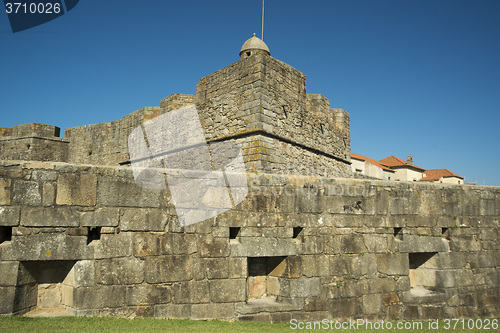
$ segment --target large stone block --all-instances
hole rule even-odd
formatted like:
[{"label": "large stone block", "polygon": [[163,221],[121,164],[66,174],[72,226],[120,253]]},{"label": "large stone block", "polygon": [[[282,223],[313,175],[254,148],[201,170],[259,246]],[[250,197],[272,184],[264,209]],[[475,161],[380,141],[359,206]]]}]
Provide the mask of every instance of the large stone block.
[{"label": "large stone block", "polygon": [[380,313],[382,304],[382,299],[380,294],[368,294],[362,296],[362,306],[363,314],[367,315]]},{"label": "large stone block", "polygon": [[113,234],[102,234],[100,240],[95,244],[94,249],[94,255],[96,259],[113,258],[131,256],[133,251],[133,233],[125,233]]},{"label": "large stone block", "polygon": [[407,254],[393,254],[388,253],[388,254],[376,254],[376,260],[378,272],[389,275],[408,275],[409,271],[409,260]]},{"label": "large stone block", "polygon": [[11,180],[9,179],[4,178],[0,178],[0,205],[10,205],[11,203],[11,192],[10,188],[11,184]]},{"label": "large stone block", "polygon": [[69,273],[66,279],[66,283],[74,287],[87,287],[96,285],[95,270],[95,260],[78,260],[73,266]]},{"label": "large stone block", "polygon": [[258,237],[241,237],[240,243],[231,243],[231,255],[234,257],[253,257],[276,256],[282,256],[297,255],[297,248],[292,239],[285,239]]},{"label": "large stone block", "polygon": [[0,207],[0,226],[15,226],[19,225],[20,219],[20,207]]},{"label": "large stone block", "polygon": [[91,259],[93,256],[93,249],[88,246],[86,237],[68,236],[61,234],[38,234],[15,238],[8,247],[4,247],[1,253],[2,260],[18,260],[23,261],[46,260],[72,260]]},{"label": "large stone block", "polygon": [[234,304],[230,303],[208,303],[204,304],[193,304],[191,308],[191,314],[190,318],[197,320],[208,320],[213,319],[224,320],[228,320],[233,319],[235,315]]},{"label": "large stone block", "polygon": [[188,303],[206,303],[210,301],[209,285],[207,280],[203,281],[189,281],[177,283],[173,284],[172,289],[172,299],[173,303],[183,304]]},{"label": "large stone block", "polygon": [[[201,257],[228,257],[230,252],[229,247],[229,239],[219,238],[214,238],[210,236],[199,236],[198,241],[199,248]],[[237,256],[234,253],[233,256]]]},{"label": "large stone block", "polygon": [[160,254],[160,235],[155,233],[150,233],[142,232],[140,233],[134,233],[134,256],[141,257],[151,256]]},{"label": "large stone block", "polygon": [[415,235],[404,235],[403,241],[399,242],[399,251],[407,253],[428,252],[447,252],[449,249],[448,242],[444,239],[440,237],[423,236]]},{"label": "large stone block", "polygon": [[210,291],[210,297],[213,302],[218,303],[241,302],[245,301],[246,297],[246,279],[221,279],[219,280],[213,280],[209,281]]},{"label": "large stone block", "polygon": [[144,282],[144,261],[133,257],[124,257],[126,258],[105,259],[96,261],[95,267],[96,269],[96,280],[98,284],[108,284],[112,285],[123,284],[138,284]]},{"label": "large stone block", "polygon": [[98,202],[104,206],[121,207],[146,207],[159,208],[162,202],[163,195],[161,190],[153,190],[142,188],[135,184],[134,180],[129,178],[107,178],[100,179],[98,185]]},{"label": "large stone block", "polygon": [[165,231],[165,228],[168,221],[168,215],[166,211],[158,209],[134,208],[125,208],[121,210],[120,219],[120,226],[121,230],[142,231],[142,230],[149,231]]},{"label": "large stone block", "polygon": [[15,180],[13,184],[13,195],[12,202],[15,204],[29,206],[40,206],[42,202],[42,198],[39,183],[34,181]]},{"label": "large stone block", "polygon": [[206,276],[207,274],[208,279],[227,279],[229,276],[229,258],[205,258]]},{"label": "large stone block", "polygon": [[126,297],[128,305],[148,305],[165,304],[171,302],[172,298],[172,290],[170,285],[165,285],[161,284],[157,285],[141,284],[142,285],[127,286],[127,292]]},{"label": "large stone block", "polygon": [[154,318],[162,318],[183,319],[189,319],[191,316],[191,304],[160,304],[154,306]]},{"label": "large stone block", "polygon": [[15,287],[1,287],[0,285],[1,302],[0,300],[0,314],[13,314],[15,310],[14,309],[14,303],[15,299],[16,289]]},{"label": "large stone block", "polygon": [[[99,208],[94,211],[88,212],[82,212],[80,217],[81,221],[81,226],[100,227],[115,227],[119,225],[120,215],[120,210],[117,208]],[[121,230],[126,230],[125,228]]]},{"label": "large stone block", "polygon": [[123,307],[126,303],[126,294],[127,286],[94,286],[92,287],[81,287],[74,290],[73,302],[74,308],[79,310],[88,309],[95,309]]},{"label": "large stone block", "polygon": [[290,286],[291,294],[292,298],[297,297],[312,297],[319,296],[320,292],[320,278],[298,278],[290,280]]},{"label": "large stone block", "polygon": [[90,174],[60,174],[58,178],[57,187],[56,204],[61,205],[88,206],[96,206],[97,190],[97,179],[96,175]]},{"label": "large stone block", "polygon": [[27,207],[21,209],[21,219],[20,223],[22,226],[35,227],[78,227],[80,222],[79,219],[79,215],[74,207],[56,207],[52,208],[32,207],[34,208]]},{"label": "large stone block", "polygon": [[3,261],[5,262],[0,262],[0,286],[16,286],[17,283],[19,266],[19,262],[15,261]]},{"label": "large stone block", "polygon": [[197,252],[198,246],[198,238],[196,234],[176,233],[166,233],[160,240],[160,244],[161,254],[191,254]]},{"label": "large stone block", "polygon": [[193,279],[193,261],[190,255],[175,255],[172,256],[147,257],[145,261],[145,275],[147,283],[160,283],[171,282],[188,281]]}]

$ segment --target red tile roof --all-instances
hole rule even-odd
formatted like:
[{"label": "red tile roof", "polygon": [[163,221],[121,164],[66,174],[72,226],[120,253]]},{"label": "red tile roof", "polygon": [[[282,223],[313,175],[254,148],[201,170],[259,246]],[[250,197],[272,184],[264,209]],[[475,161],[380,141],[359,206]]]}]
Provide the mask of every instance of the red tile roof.
[{"label": "red tile roof", "polygon": [[425,173],[425,177],[421,178],[420,181],[433,181],[448,177],[456,177],[461,179],[465,179],[464,178],[446,169],[433,169],[431,170],[426,170]]},{"label": "red tile roof", "polygon": [[391,168],[395,167],[404,166],[412,167],[419,170],[423,171],[426,170],[415,165],[408,165],[407,162],[397,157],[393,156],[390,156],[380,160],[380,163],[386,166]]},{"label": "red tile roof", "polygon": [[395,172],[395,171],[384,165],[380,163],[380,162],[368,157],[353,153],[351,153],[351,157],[356,159],[365,161],[374,165],[378,167],[383,169],[383,170],[391,172]]}]

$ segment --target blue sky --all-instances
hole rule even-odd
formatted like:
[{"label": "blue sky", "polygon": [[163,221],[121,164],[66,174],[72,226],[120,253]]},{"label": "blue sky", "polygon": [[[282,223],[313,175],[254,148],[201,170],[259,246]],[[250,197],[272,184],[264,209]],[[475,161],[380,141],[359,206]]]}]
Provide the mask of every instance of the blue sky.
[{"label": "blue sky", "polygon": [[[500,34],[500,0],[266,0],[265,40],[273,56],[291,65],[307,75],[308,93],[321,93],[330,99],[331,106],[345,109],[351,116],[351,146],[353,152],[377,159],[392,155],[405,159],[411,153],[417,166],[427,169],[446,168],[464,177],[468,181],[500,186]],[[12,34],[6,13],[0,13],[0,59],[3,65],[0,80],[0,128],[36,121],[65,128],[115,120],[142,107],[159,105],[162,98],[174,93],[195,93],[196,84],[200,78],[239,60],[238,53],[243,42],[255,32],[260,37],[261,0],[170,1],[164,0],[82,0],[73,10],[59,18],[32,29]]]}]

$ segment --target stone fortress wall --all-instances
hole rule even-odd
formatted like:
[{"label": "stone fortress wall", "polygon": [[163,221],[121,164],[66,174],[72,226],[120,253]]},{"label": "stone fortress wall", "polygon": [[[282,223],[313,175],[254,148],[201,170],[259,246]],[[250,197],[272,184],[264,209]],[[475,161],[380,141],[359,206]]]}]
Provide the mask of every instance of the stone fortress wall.
[{"label": "stone fortress wall", "polygon": [[18,162],[2,161],[0,168],[0,314],[23,313],[38,307],[62,307],[75,315],[109,315],[121,317],[147,316],[177,318],[274,321],[358,318],[381,320],[499,316],[499,294],[499,244],[500,188],[484,186],[461,186],[266,174],[247,174],[249,194],[239,206],[214,218],[182,228],[179,224],[168,190],[144,190],[135,184],[131,168],[86,166],[48,162]]},{"label": "stone fortress wall", "polygon": [[[350,178],[350,150],[349,113],[332,107],[324,96],[306,93],[306,76],[288,65],[271,57],[264,43],[254,37],[242,47],[241,60],[199,80],[196,95],[172,95],[162,100],[159,107],[144,107],[116,121],[67,129],[62,139],[56,126],[29,124],[0,129],[0,314],[21,314],[32,310],[61,309],[77,315],[148,316],[165,318],[230,319],[267,321],[310,320],[358,318],[381,320],[500,316],[500,260],[499,251],[500,187],[423,184]],[[130,163],[128,136],[136,128],[174,110],[195,104],[208,144],[234,143],[241,147],[249,188],[248,196],[233,209],[199,223],[181,227],[170,189],[143,189],[136,183]]]}]

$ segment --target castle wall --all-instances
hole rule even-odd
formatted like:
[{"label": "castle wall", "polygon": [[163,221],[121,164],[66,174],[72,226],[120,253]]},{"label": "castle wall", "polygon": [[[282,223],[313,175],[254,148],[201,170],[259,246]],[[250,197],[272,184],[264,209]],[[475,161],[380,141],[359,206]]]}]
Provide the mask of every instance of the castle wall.
[{"label": "castle wall", "polygon": [[[0,314],[25,312],[37,306],[37,300],[49,291],[40,287],[46,283],[58,284],[62,299],[61,304],[74,314],[205,319],[230,319],[275,321],[356,318],[395,320],[404,319],[487,317],[500,315],[499,291],[500,263],[499,250],[500,188],[484,186],[463,186],[299,176],[247,174],[249,194],[236,208],[208,220],[181,229],[168,191],[142,189],[135,185],[131,168],[84,166],[61,163],[15,162],[1,161],[0,166]],[[33,266],[50,271],[59,260],[69,269],[54,275],[54,279],[45,281],[32,272]]]}]

